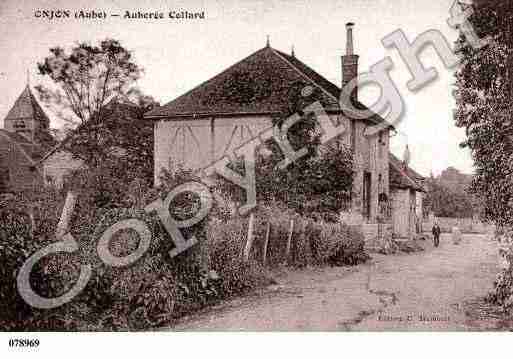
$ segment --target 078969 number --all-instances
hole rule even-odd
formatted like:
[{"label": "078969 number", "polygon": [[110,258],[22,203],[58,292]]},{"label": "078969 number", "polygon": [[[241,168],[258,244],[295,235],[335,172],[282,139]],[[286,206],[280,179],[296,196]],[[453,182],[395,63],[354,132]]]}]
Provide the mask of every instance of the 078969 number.
[{"label": "078969 number", "polygon": [[15,339],[11,338],[10,340],[9,338],[9,347],[28,348],[34,348],[38,347],[40,343],[39,339],[21,339],[17,338]]}]

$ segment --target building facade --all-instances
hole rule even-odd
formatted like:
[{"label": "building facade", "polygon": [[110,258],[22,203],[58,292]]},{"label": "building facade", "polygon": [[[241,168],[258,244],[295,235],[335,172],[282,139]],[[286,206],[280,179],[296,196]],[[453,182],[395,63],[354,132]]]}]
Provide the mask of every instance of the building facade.
[{"label": "building facade", "polygon": [[[364,120],[349,118],[340,106],[341,88],[329,81],[295,57],[294,53],[288,55],[268,45],[178,98],[145,114],[144,118],[154,120],[154,137],[155,143],[154,156],[155,182],[158,182],[162,169],[171,170],[178,165],[193,169],[199,169],[227,155],[265,129],[271,127],[275,118],[286,118],[314,103],[320,103],[332,122],[343,126],[347,130],[336,139],[351,147],[354,153],[355,171],[352,199],[352,207],[361,212],[366,222],[375,223],[379,213],[379,198],[389,198],[389,167],[388,160],[390,127],[385,127],[377,136],[365,136],[365,130],[370,126],[383,123],[383,119],[376,115]],[[353,54],[352,24],[347,24],[347,52],[341,59],[342,86],[354,78],[358,71],[358,56]],[[354,106],[365,108],[357,99],[357,89],[352,95]]]}]

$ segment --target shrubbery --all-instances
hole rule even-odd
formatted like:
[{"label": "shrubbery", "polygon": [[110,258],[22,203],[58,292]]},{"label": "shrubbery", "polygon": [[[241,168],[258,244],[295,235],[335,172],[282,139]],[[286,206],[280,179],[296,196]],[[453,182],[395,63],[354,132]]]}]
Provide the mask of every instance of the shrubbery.
[{"label": "shrubbery", "polygon": [[[344,224],[320,221],[321,215],[315,216],[316,219],[300,216],[285,208],[274,205],[263,208],[257,212],[257,218],[255,232],[255,241],[252,256],[253,260],[262,261],[265,238],[268,224],[270,223],[270,234],[267,249],[266,263],[271,267],[284,264],[300,267],[311,265],[354,265],[364,262],[369,258],[364,249],[364,237],[360,231]],[[287,242],[290,234],[291,220],[294,222],[290,246],[290,253],[286,258]]]},{"label": "shrubbery", "polygon": [[[255,214],[255,239],[250,259],[244,262],[242,254],[247,241],[248,219],[235,217],[228,219],[227,210],[218,206],[212,209],[211,214],[201,222],[183,232],[187,239],[194,234],[200,243],[171,259],[168,254],[173,242],[156,216],[137,208],[159,197],[163,198],[175,186],[193,178],[187,170],[164,175],[162,187],[145,191],[137,185],[107,183],[115,177],[106,169],[79,175],[71,185],[79,185],[79,198],[73,214],[70,232],[79,244],[77,253],[60,253],[46,257],[32,271],[31,284],[36,293],[46,297],[57,297],[68,291],[78,279],[80,265],[87,264],[92,266],[92,275],[85,289],[69,303],[51,310],[38,310],[30,307],[17,295],[16,274],[26,258],[55,239],[54,232],[63,205],[64,195],[45,190],[35,195],[29,202],[35,204],[35,225],[34,238],[30,233],[32,229],[21,200],[0,212],[0,245],[3,265],[0,270],[0,319],[2,328],[22,330],[140,330],[172,324],[176,319],[222,300],[271,283],[268,269],[283,264],[300,267],[308,265],[352,265],[366,260],[362,235],[349,227],[342,224],[320,222],[299,216],[290,210],[276,206],[264,207]],[[150,248],[139,261],[127,267],[109,267],[100,260],[97,253],[98,240],[107,228],[118,221],[126,218],[136,218],[146,222],[152,233]],[[127,256],[138,247],[139,237],[132,230],[122,230],[113,236],[109,248],[114,256]],[[180,220],[194,215],[196,198],[188,194],[176,197],[170,210]],[[272,221],[267,253],[267,264],[263,265],[263,247],[268,221]],[[291,218],[295,221],[289,256],[285,256]]]},{"label": "shrubbery", "polygon": [[19,325],[29,316],[31,311],[29,306],[23,300],[18,293],[16,285],[16,278],[17,272],[36,247],[30,236],[30,220],[24,211],[15,205],[14,201],[5,202],[0,205],[0,304],[0,328],[7,330],[19,330],[23,327]]}]

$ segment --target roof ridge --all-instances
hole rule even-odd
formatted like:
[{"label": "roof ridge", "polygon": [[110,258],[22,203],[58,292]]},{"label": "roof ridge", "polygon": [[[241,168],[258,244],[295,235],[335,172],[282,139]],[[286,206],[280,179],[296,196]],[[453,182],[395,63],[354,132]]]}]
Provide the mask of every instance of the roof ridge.
[{"label": "roof ridge", "polygon": [[[286,61],[293,67],[301,73],[320,88],[332,98],[336,101],[339,106],[341,111],[346,115],[346,111],[340,105],[340,94],[342,90],[339,86],[329,80],[312,68],[306,64],[296,57],[292,57],[292,58],[314,74],[334,87],[337,91],[339,93],[338,97],[333,95],[325,86],[321,85],[316,82],[309,76],[299,69],[288,59],[290,56],[278,50],[273,49]],[[380,117],[380,116],[369,109],[366,105],[359,101],[358,102],[359,105],[370,111],[375,115],[366,119],[376,124],[380,123],[385,120],[379,121],[374,119],[375,116]]]},{"label": "roof ridge", "polygon": [[415,188],[421,188],[418,184],[405,173],[399,166],[392,162],[389,163],[399,172],[400,176],[401,175],[409,181],[411,186],[412,185]]},{"label": "roof ridge", "polygon": [[[44,107],[40,104],[38,99],[37,98],[32,92],[28,84],[27,86],[29,91],[29,95],[33,104],[33,106],[36,106],[39,111],[40,109],[40,111],[44,117],[48,122],[48,126],[49,126],[50,120],[44,109]],[[36,113],[35,112],[34,110],[34,116]]]},{"label": "roof ridge", "polygon": [[44,119],[49,122],[49,118],[41,105],[36,97],[33,93],[28,83],[23,90],[18,96],[10,109],[4,119],[17,119],[28,118],[26,117],[16,117],[20,111],[28,109],[22,105],[25,105],[22,103],[25,99],[28,100],[29,111],[30,113],[28,117],[36,118],[38,110],[43,115]]},{"label": "roof ridge", "polygon": [[[192,92],[211,81],[217,78],[230,70],[234,67],[261,51],[268,49],[273,49],[269,46],[267,46],[257,50],[223,70],[212,77],[202,82],[188,91],[168,102],[163,105],[150,110],[143,116],[146,117],[146,115],[160,107],[166,106],[188,95]],[[152,117],[155,115],[150,115],[147,117]]]},{"label": "roof ridge", "polygon": [[9,119],[13,119],[24,118],[26,117],[17,117],[18,113],[22,110],[26,110],[27,109],[23,102],[28,100],[29,110],[31,118],[35,114],[32,106],[32,102],[30,89],[27,85],[17,97],[12,106],[3,120]]},{"label": "roof ridge", "polygon": [[[326,94],[333,99],[338,103],[339,103],[339,99],[338,99],[334,96],[322,86],[315,82],[315,81],[300,70],[293,64],[289,61],[281,54],[279,50],[275,50],[274,48],[270,48],[276,55],[290,66],[296,71],[312,83],[317,87],[319,88]],[[297,59],[297,61],[301,61],[299,60]],[[307,66],[306,64],[303,65]]]},{"label": "roof ridge", "polygon": [[[395,162],[401,162],[393,153],[389,152],[389,155],[392,159],[392,161],[389,161],[389,165],[390,164],[406,178],[414,185],[419,188],[423,189],[423,186],[414,179],[410,177],[407,172],[406,172]],[[406,164],[407,168],[412,169],[407,165]]]}]

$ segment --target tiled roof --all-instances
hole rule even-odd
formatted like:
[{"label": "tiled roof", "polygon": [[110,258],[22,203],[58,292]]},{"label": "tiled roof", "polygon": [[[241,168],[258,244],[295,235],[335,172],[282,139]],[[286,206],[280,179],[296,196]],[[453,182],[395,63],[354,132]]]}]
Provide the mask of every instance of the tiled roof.
[{"label": "tiled roof", "polygon": [[48,130],[50,121],[45,113],[32,93],[29,86],[27,85],[16,101],[4,120],[4,125],[6,120],[29,119],[34,119],[36,126],[34,133],[34,141],[41,145],[41,149],[46,150],[55,144],[55,141]]},{"label": "tiled roof", "polygon": [[[222,115],[253,114],[277,114],[288,115],[318,100],[327,111],[340,111],[339,99],[340,89],[308,66],[296,58],[267,46],[259,50],[188,92],[166,104],[152,110],[145,114],[145,118],[169,118]],[[313,93],[309,96],[303,96],[302,90],[307,86],[313,87]],[[378,115],[370,120],[375,123],[383,121]],[[358,107],[365,108],[363,104],[357,103]]]},{"label": "tiled roof", "polygon": [[391,188],[412,189],[425,192],[425,188],[421,182],[425,178],[406,165],[395,156],[391,152],[389,155],[389,180]]},{"label": "tiled roof", "polygon": [[50,121],[35,98],[32,93],[28,84],[15,102],[13,106],[6,116],[5,120],[14,119],[31,118],[35,118],[39,122],[44,124],[48,126]]}]

